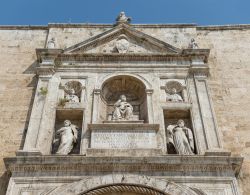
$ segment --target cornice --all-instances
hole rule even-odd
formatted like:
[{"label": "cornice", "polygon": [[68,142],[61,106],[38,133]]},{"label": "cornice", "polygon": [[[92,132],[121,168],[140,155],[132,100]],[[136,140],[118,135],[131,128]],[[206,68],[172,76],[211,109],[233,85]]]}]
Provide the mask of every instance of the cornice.
[{"label": "cornice", "polygon": [[88,157],[81,155],[69,155],[67,156],[50,155],[46,156],[20,156],[9,158],[5,158],[4,160],[7,170],[15,174],[25,174],[29,173],[31,175],[35,174],[40,171],[48,174],[57,173],[63,174],[72,173],[79,173],[116,172],[122,171],[127,172],[141,172],[141,173],[150,171],[173,175],[186,175],[195,176],[198,172],[199,175],[233,176],[238,175],[242,165],[243,159],[242,157],[219,156],[200,156],[196,155],[190,156],[184,156],[172,155],[148,157]]},{"label": "cornice", "polygon": [[[136,28],[195,28],[198,30],[208,30],[212,31],[223,30],[245,30],[250,29],[250,24],[239,24],[219,25],[199,25],[192,23],[190,24],[130,24],[131,27]],[[0,30],[47,30],[50,28],[112,28],[116,25],[112,24],[105,24],[75,23],[50,23],[47,25],[0,25]]]},{"label": "cornice", "polygon": [[48,26],[42,25],[41,26],[39,25],[35,26],[37,25],[3,25],[1,26],[0,24],[0,30],[48,30]]},{"label": "cornice", "polygon": [[212,31],[227,30],[241,30],[250,29],[250,24],[233,24],[229,25],[215,25],[201,26],[197,26],[196,29],[199,30],[207,30]]}]

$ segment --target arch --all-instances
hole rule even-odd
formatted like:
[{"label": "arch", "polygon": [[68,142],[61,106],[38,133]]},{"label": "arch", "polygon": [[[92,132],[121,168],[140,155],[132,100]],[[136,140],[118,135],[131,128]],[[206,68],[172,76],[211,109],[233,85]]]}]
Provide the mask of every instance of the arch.
[{"label": "arch", "polygon": [[129,76],[134,78],[140,81],[144,84],[146,90],[147,89],[152,89],[152,85],[143,77],[137,74],[125,73],[120,72],[116,72],[116,73],[109,74],[104,76],[105,77],[102,77],[98,80],[95,88],[98,89],[102,89],[104,83],[108,81],[110,79],[112,79],[112,77],[119,76]]},{"label": "arch", "polygon": [[119,99],[120,95],[126,95],[128,101],[137,101],[140,99],[142,100],[146,95],[146,88],[143,82],[134,77],[125,75],[116,75],[106,80],[102,83],[101,94],[103,99],[107,102],[111,101],[115,102]]},{"label": "arch", "polygon": [[98,97],[101,101],[93,101],[97,104],[96,108],[100,110],[98,110],[98,120],[103,121],[111,121],[113,116],[114,108],[114,104],[120,99],[121,95],[125,95],[126,100],[129,104],[133,106],[133,114],[131,117],[131,121],[137,121],[147,123],[149,120],[149,110],[148,105],[151,105],[150,101],[147,97],[147,90],[150,86],[149,82],[140,76],[134,74],[124,73],[113,73],[100,78],[96,85],[99,89],[100,93]]},{"label": "arch", "polygon": [[108,175],[91,177],[72,183],[58,187],[51,192],[47,193],[47,195],[56,195],[60,194],[75,195],[101,195],[106,193],[117,192],[125,192],[149,195],[174,195],[178,194],[185,195],[199,195],[190,188],[185,186],[176,184],[176,183],[161,179],[154,178],[143,175],[123,174],[110,174]]}]

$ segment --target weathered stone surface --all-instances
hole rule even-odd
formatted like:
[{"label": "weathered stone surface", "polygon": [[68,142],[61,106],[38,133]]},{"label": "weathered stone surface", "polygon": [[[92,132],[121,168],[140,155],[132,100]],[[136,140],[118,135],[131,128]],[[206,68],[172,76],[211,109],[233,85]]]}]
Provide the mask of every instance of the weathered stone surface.
[{"label": "weathered stone surface", "polygon": [[[217,121],[219,135],[222,139],[222,146],[236,156],[241,156],[245,158],[242,170],[239,176],[240,186],[242,193],[246,195],[250,193],[250,189],[248,184],[250,181],[250,151],[249,142],[250,138],[249,127],[249,117],[250,109],[249,105],[250,97],[247,93],[250,88],[249,80],[250,46],[246,43],[250,42],[250,31],[249,26],[205,27],[198,27],[191,25],[161,25],[156,26],[152,25],[134,25],[135,29],[143,32],[179,48],[187,48],[192,38],[196,38],[195,39],[200,48],[206,48],[210,49],[210,55],[208,59],[210,74],[208,81],[208,86],[211,93],[212,102]],[[1,151],[0,158],[13,156],[20,146],[27,130],[30,112],[37,80],[34,76],[34,68],[37,64],[36,59],[35,49],[47,47],[46,41],[55,38],[56,48],[63,49],[88,39],[114,27],[111,25],[61,25],[51,24],[48,36],[47,27],[35,28],[30,27],[0,28],[0,122]],[[92,72],[90,63],[85,61],[85,69],[91,71],[85,74],[88,78],[88,86],[86,89],[86,96],[83,98],[86,104],[86,121],[91,121],[92,96],[91,95],[96,86],[104,80],[104,77],[110,74],[109,70],[114,70],[119,66],[123,72],[129,73],[134,71],[137,75],[138,67],[133,67],[125,61],[120,61],[118,65],[109,62],[100,64],[96,62],[101,68],[106,67],[110,69],[99,73]],[[162,82],[160,78],[163,74],[170,78],[177,76],[183,81],[183,74],[188,71],[185,67],[187,62],[185,58],[182,62],[183,69],[174,76],[165,71],[161,68],[167,65],[157,61],[151,61],[145,62],[145,68],[141,71],[139,76],[145,78],[156,86],[160,86],[147,98],[161,102],[163,108],[169,107],[160,101],[162,94],[160,88]],[[160,129],[157,138],[159,148],[165,148],[164,133],[164,122],[160,122]],[[160,106],[153,107],[151,111],[153,115],[150,120],[163,120],[162,111]],[[203,87],[206,83],[187,81],[197,87]],[[3,175],[2,178],[6,178],[4,173],[5,169],[2,162],[0,162],[0,169]],[[163,71],[156,73],[152,68],[153,65],[158,65],[158,69]],[[204,96],[204,91],[200,94],[200,99],[203,101],[210,97]],[[210,140],[210,144],[215,146],[219,143],[215,140]],[[168,59],[168,66],[176,65],[176,63]],[[212,112],[210,113],[203,113],[208,119],[211,118]],[[199,143],[201,148],[207,148],[205,141],[204,143]],[[88,145],[87,138],[82,143],[82,145]],[[211,185],[207,193],[213,194]],[[186,106],[176,105],[176,107],[183,109]],[[193,186],[192,181],[188,185]],[[218,190],[224,187],[218,186]],[[222,190],[221,193],[229,193]],[[75,77],[81,75],[77,73]],[[200,128],[198,124],[195,128]],[[132,55],[131,58],[136,59]],[[1,186],[1,190],[5,188]]]}]

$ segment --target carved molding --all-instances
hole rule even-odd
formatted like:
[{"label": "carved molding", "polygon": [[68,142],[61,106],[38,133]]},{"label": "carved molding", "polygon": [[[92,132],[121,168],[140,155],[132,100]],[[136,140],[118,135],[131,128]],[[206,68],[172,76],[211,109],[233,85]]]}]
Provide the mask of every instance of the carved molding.
[{"label": "carved molding", "polygon": [[74,173],[99,172],[118,172],[121,170],[131,173],[132,172],[159,172],[166,172],[181,175],[184,173],[189,173],[190,175],[194,175],[198,172],[203,175],[222,175],[237,176],[242,165],[243,159],[242,157],[214,156],[186,156],[179,155],[169,156],[158,156],[153,158],[147,157],[88,157],[79,155],[77,156],[55,156],[52,155],[48,156],[21,156],[10,158],[5,158],[4,161],[7,169],[13,173],[23,174],[27,174],[27,172],[31,175],[41,171],[48,174],[61,172],[60,174]]},{"label": "carved molding", "polygon": [[108,193],[121,192],[128,192],[145,194],[154,195],[173,195],[177,194],[188,195],[197,195],[197,193],[187,186],[181,185],[161,179],[152,178],[144,175],[122,174],[111,174],[107,175],[85,179],[66,185],[59,187],[53,191],[45,194],[48,195],[64,194],[75,195],[83,194],[86,195],[100,195]]}]

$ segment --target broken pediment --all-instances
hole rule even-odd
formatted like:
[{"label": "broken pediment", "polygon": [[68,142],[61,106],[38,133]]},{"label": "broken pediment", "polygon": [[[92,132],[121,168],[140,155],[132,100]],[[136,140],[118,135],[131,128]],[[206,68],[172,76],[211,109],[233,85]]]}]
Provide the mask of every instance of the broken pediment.
[{"label": "broken pediment", "polygon": [[141,54],[150,53],[168,53],[177,54],[181,52],[181,50],[169,44],[164,42],[144,33],[137,30],[128,25],[124,24],[119,25],[114,27],[114,28],[107,31],[89,39],[80,43],[65,49],[63,53],[65,54],[70,53],[76,54],[79,53],[118,53],[122,54],[127,53],[143,53]]}]

